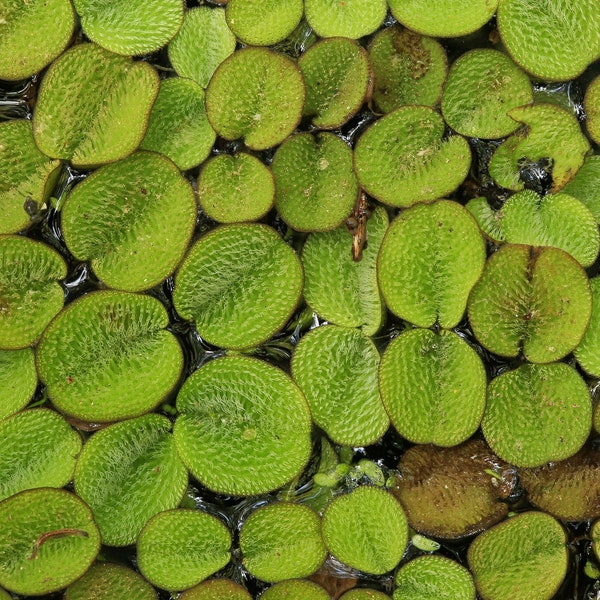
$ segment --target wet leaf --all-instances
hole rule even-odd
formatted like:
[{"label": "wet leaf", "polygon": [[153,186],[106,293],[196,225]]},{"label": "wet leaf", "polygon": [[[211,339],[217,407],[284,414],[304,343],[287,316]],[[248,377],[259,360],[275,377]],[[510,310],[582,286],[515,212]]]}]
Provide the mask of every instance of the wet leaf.
[{"label": "wet leaf", "polygon": [[36,389],[38,381],[33,350],[29,348],[18,350],[0,350],[0,421],[8,416],[17,412],[26,406],[32,397]]},{"label": "wet leaf", "polygon": [[305,16],[309,24],[320,37],[327,38],[339,36],[356,39],[372,33],[381,25],[385,17],[387,8],[385,0],[345,0],[343,4],[339,2],[331,2],[331,0],[305,0]]}]

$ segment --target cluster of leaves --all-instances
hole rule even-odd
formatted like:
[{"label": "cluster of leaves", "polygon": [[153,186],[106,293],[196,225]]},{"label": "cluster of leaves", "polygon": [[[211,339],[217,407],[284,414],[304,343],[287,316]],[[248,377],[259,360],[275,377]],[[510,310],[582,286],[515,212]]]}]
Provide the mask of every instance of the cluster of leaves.
[{"label": "cluster of leaves", "polygon": [[[180,0],[107,3],[96,0],[10,2],[0,25],[0,78],[6,81],[6,106],[0,105],[0,439],[0,587],[24,596],[64,591],[64,598],[154,598],[167,592],[186,600],[251,598],[241,583],[251,576],[261,599],[457,599],[552,598],[566,576],[569,558],[566,523],[598,520],[600,411],[591,394],[600,376],[600,278],[595,277],[600,247],[599,89],[600,5],[596,0],[466,0],[447,2],[428,0],[232,0],[186,9]],[[390,439],[401,440],[400,464],[357,460],[351,448],[383,448]],[[548,94],[537,79],[565,82],[579,77],[587,123],[566,94]],[[465,565],[434,553],[446,539],[470,541]],[[135,545],[135,570],[112,559],[115,549]],[[582,540],[600,553],[600,525],[593,525]],[[337,583],[358,577],[368,586],[334,591]],[[452,38],[482,47],[460,54]],[[31,114],[23,96],[36,91]]]}]

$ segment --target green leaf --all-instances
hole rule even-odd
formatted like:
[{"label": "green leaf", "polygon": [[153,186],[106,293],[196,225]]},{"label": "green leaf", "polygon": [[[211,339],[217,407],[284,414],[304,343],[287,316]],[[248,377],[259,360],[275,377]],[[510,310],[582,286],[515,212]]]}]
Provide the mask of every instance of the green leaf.
[{"label": "green leaf", "polygon": [[562,190],[562,192],[576,198],[586,206],[594,214],[596,221],[600,223],[600,155],[587,155],[583,164],[576,174],[574,178],[569,181]]},{"label": "green leaf", "polygon": [[203,582],[193,588],[183,592],[180,597],[180,600],[252,600],[250,594],[240,585],[228,579],[217,578]]},{"label": "green leaf", "polygon": [[502,356],[517,356],[521,350],[528,361],[543,363],[559,360],[573,350],[580,342],[588,326],[591,312],[591,294],[587,277],[581,266],[568,254],[556,248],[507,244],[488,259],[483,274],[474,287],[469,298],[468,309],[469,320],[477,340],[489,350]]},{"label": "green leaf", "polygon": [[586,122],[587,131],[590,137],[596,144],[600,144],[600,76],[596,76],[594,80],[587,87],[584,99],[584,107],[587,119]]},{"label": "green leaf", "polygon": [[[503,519],[508,514],[508,505],[500,500],[511,493],[515,478],[514,471],[496,456],[481,439],[471,439],[463,444],[449,448],[440,448],[429,445],[418,445],[408,449],[402,456],[398,468],[400,474],[394,492],[406,512],[410,526],[421,533],[437,538],[462,538],[484,530]],[[490,466],[502,474],[497,479],[488,473]]]},{"label": "green leaf", "polygon": [[101,422],[107,422],[138,416],[151,410],[163,400],[178,380],[183,364],[182,350],[173,334],[165,330],[169,320],[166,311],[159,301],[151,297],[118,292],[103,291],[86,295],[69,305],[46,330],[38,347],[37,363],[40,379],[46,384],[49,397],[59,410],[82,420]]},{"label": "green leaf", "polygon": [[471,161],[471,153],[467,141],[458,134],[442,140],[445,126],[441,116],[431,108],[423,106],[405,106],[392,111],[368,127],[358,140],[354,150],[354,166],[361,186],[371,195],[382,202],[393,206],[406,207],[420,201],[435,200],[455,190],[466,177]]},{"label": "green leaf", "polygon": [[226,19],[231,30],[242,43],[257,46],[270,46],[287,38],[294,30],[300,22],[304,9],[302,0],[263,0],[258,3],[253,0],[228,0],[226,7]]},{"label": "green leaf", "polygon": [[379,382],[382,399],[394,427],[405,438],[414,443],[433,443],[440,446],[453,446],[469,438],[479,426],[485,406],[486,382],[485,368],[477,353],[462,339],[453,332],[441,330],[439,334],[425,329],[413,329],[402,333],[390,343],[383,355],[379,372]]},{"label": "green leaf", "polygon": [[355,41],[341,37],[323,39],[312,46],[297,60],[306,85],[306,98],[303,114],[312,118],[313,125],[321,129],[333,129],[341,126],[358,112],[370,90],[372,77],[367,52]]},{"label": "green leaf", "polygon": [[84,32],[89,39],[110,51],[125,55],[141,55],[155,52],[165,45],[180,29],[184,15],[184,2],[180,0],[144,0],[144,2],[137,2],[130,0],[114,0],[109,3],[99,0],[72,0],[79,17]]},{"label": "green leaf", "polygon": [[590,375],[594,377],[600,377],[600,277],[595,277],[590,280],[590,284],[592,295],[592,310],[589,325],[580,343],[574,350],[575,357],[582,368]]},{"label": "green leaf", "polygon": [[462,36],[475,31],[483,26],[493,15],[499,0],[388,0],[393,16],[404,25],[412,30],[426,35],[440,37],[455,37]]},{"label": "green leaf", "polygon": [[541,79],[562,81],[576,78],[600,53],[600,4],[595,0],[580,0],[575,3],[564,0],[503,0],[499,3],[497,18],[499,31],[502,42],[515,61],[534,76]]},{"label": "green leaf", "polygon": [[448,329],[457,325],[464,313],[469,292],[482,273],[485,259],[485,247],[480,231],[472,216],[457,202],[441,200],[431,204],[418,204],[400,213],[389,228],[383,241],[378,258],[378,280],[385,302],[394,314],[420,327],[430,327],[436,323]]},{"label": "green leaf", "polygon": [[239,356],[231,356],[210,361],[188,378],[177,397],[177,407],[180,413],[175,424],[174,433],[178,450],[189,469],[207,488],[221,493],[235,495],[256,495],[279,488],[301,472],[309,458],[311,423],[309,410],[303,395],[290,378],[279,369],[256,359]]},{"label": "green leaf", "polygon": [[373,32],[381,25],[386,15],[387,7],[385,0],[345,0],[343,4],[336,0],[305,0],[305,16],[309,24],[320,37],[327,38],[340,36],[348,38],[357,39]]},{"label": "green leaf", "polygon": [[375,487],[363,486],[343,495],[336,496],[328,506],[323,516],[322,527],[324,541],[333,556],[341,562],[348,566],[370,574],[383,574],[395,568],[403,555],[408,539],[408,527],[405,515],[400,504],[389,492]]},{"label": "green leaf", "polygon": [[174,508],[179,504],[187,486],[187,472],[177,453],[171,432],[172,424],[165,416],[151,414],[112,425],[96,433],[86,442],[77,462],[74,479],[76,493],[91,507],[96,522],[100,530],[103,544],[111,546],[125,546],[134,543],[146,522],[158,512]]},{"label": "green leaf", "polygon": [[140,532],[137,542],[137,551],[138,565],[142,574],[157,587],[169,590],[180,590],[190,588],[222,568],[230,561],[231,534],[225,524],[218,518],[202,511],[189,509],[175,509],[159,513],[149,520]]},{"label": "green leaf", "polygon": [[403,105],[423,105],[433,107],[439,102],[448,70],[447,57],[443,46],[437,41],[396,25],[384,28],[376,34],[369,46],[369,58],[373,71],[374,78],[373,91],[373,99],[378,108],[384,113],[388,113]]},{"label": "green leaf", "polygon": [[0,171],[3,175],[0,184],[0,211],[2,218],[0,225],[0,234],[15,233],[30,226],[31,220],[25,206],[33,200],[40,209],[48,198],[59,174],[60,161],[51,160],[39,151],[33,140],[31,121],[19,119],[0,123]]},{"label": "green leaf", "polygon": [[270,587],[260,596],[260,600],[331,600],[330,596],[325,589],[316,583],[303,579],[296,579],[276,583]]},{"label": "green leaf", "polygon": [[49,487],[60,488],[67,484],[72,478],[76,460],[82,445],[81,438],[62,417],[55,412],[47,409],[33,409],[23,411],[0,422],[0,437],[2,444],[0,451],[0,500],[27,489]]},{"label": "green leaf", "polygon": [[18,236],[0,236],[0,349],[17,349],[24,348],[36,342],[47,325],[63,306],[64,300],[64,292],[58,281],[66,277],[67,267],[61,256],[46,244]]},{"label": "green leaf", "polygon": [[211,218],[221,223],[230,223],[259,220],[273,207],[275,199],[275,183],[272,171],[256,157],[250,154],[241,152],[233,155],[221,154],[214,156],[203,165],[198,180],[198,199],[203,211]]},{"label": "green leaf", "polygon": [[288,138],[276,151],[271,165],[275,177],[276,193],[275,205],[283,220],[291,227],[300,231],[324,231],[336,228],[352,211],[359,193],[358,184],[352,168],[352,151],[345,142],[333,134],[324,132],[313,135],[309,133],[299,134]]},{"label": "green leaf", "polygon": [[600,247],[600,239],[596,219],[586,206],[578,200],[564,193],[546,196],[542,198],[534,191],[526,190],[510,196],[501,209],[501,227],[504,239],[510,243],[537,246],[552,246],[566,251],[584,267],[589,267],[596,261]]},{"label": "green leaf", "polygon": [[524,124],[528,127],[517,132],[498,147],[491,159],[489,167],[490,174],[499,185],[514,190],[521,190],[524,186],[520,178],[520,170],[528,164],[545,161],[550,165],[553,183],[550,192],[555,193],[562,189],[580,168],[591,145],[583,134],[576,118],[571,112],[552,104],[538,104],[514,108],[508,111],[509,116],[515,120]]},{"label": "green leaf", "polygon": [[124,566],[117,564],[104,562],[93,565],[84,575],[65,590],[64,600],[112,600],[123,598],[128,600],[157,600],[157,593],[148,582],[143,579],[138,573]]},{"label": "green leaf", "polygon": [[502,221],[503,215],[501,210],[493,210],[489,204],[487,198],[483,197],[477,197],[468,201],[465,207],[474,217],[485,236],[493,242],[497,243],[505,241],[502,225]]},{"label": "green leaf", "polygon": [[100,546],[100,536],[89,507],[78,497],[67,491],[48,488],[41,488],[22,492],[0,502],[0,522],[4,523],[0,531],[0,585],[12,592],[26,596],[47,594],[67,586],[84,574],[97,556]]},{"label": "green leaf", "polygon": [[589,391],[584,381],[573,368],[563,363],[540,365],[526,363],[514,370],[506,372],[496,377],[488,386],[487,403],[482,422],[482,430],[486,440],[494,452],[501,458],[516,466],[529,467],[539,466],[547,462],[564,460],[576,454],[586,441],[592,427],[592,406]]},{"label": "green leaf", "polygon": [[113,54],[93,44],[84,43],[73,47],[53,63],[44,76],[40,89],[33,121],[33,133],[35,141],[42,152],[51,157],[70,160],[75,167],[87,168],[114,161],[127,156],[139,146],[145,133],[151,108],[158,92],[159,80],[157,73],[149,63]]},{"label": "green leaf", "polygon": [[38,381],[33,350],[29,348],[18,350],[0,350],[0,421],[5,418],[19,411],[26,406],[32,397],[36,389]]},{"label": "green leaf", "polygon": [[354,447],[372,444],[385,433],[389,425],[389,420],[382,403],[377,384],[378,379],[379,353],[373,342],[359,330],[342,328],[333,325],[318,328],[305,335],[295,349],[291,365],[293,377],[306,397],[315,423],[325,431],[330,438],[337,443]]},{"label": "green leaf", "polygon": [[210,343],[226,348],[241,349],[255,346],[269,338],[285,324],[299,301],[303,280],[302,266],[294,251],[287,245],[271,227],[257,224],[223,225],[205,235],[195,244],[181,266],[175,278],[174,304],[179,314],[186,319],[193,320],[200,335]]},{"label": "green leaf", "polygon": [[171,274],[183,257],[193,232],[196,218],[196,204],[192,187],[170,160],[154,153],[138,152],[123,160],[103,167],[92,174],[74,188],[62,209],[62,228],[67,247],[78,260],[89,260],[95,273],[107,286],[128,291],[140,291],[155,286]]},{"label": "green leaf", "polygon": [[229,140],[243,138],[247,147],[256,150],[262,150],[277,145],[293,132],[300,121],[305,97],[304,85],[301,73],[295,63],[287,57],[265,48],[243,48],[230,56],[216,69],[206,91],[206,106],[208,118],[218,135]]},{"label": "green leaf", "polygon": [[216,134],[209,123],[206,114],[204,102],[204,90],[194,81],[178,77],[161,80],[159,92],[151,112],[147,131],[140,148],[161,153],[168,157],[182,170],[190,169],[199,165],[208,157],[216,138]]},{"label": "green leaf", "polygon": [[[361,261],[353,260],[353,238],[344,224],[331,232],[312,233],[303,245],[302,258],[306,276],[304,295],[306,302],[324,319],[336,324],[348,327],[360,327],[365,334],[372,335],[379,330],[385,315],[385,311],[377,283],[376,262],[382,239],[388,226],[388,216],[385,209],[380,206],[375,208],[366,222],[366,238],[368,242],[363,251]],[[357,228],[355,238],[361,235]]]},{"label": "green leaf", "polygon": [[304,505],[289,503],[276,503],[260,507],[251,513],[243,523],[240,532],[239,543],[245,569],[253,576],[264,581],[271,582],[311,576],[323,563],[327,553],[321,535],[321,519],[313,510]]},{"label": "green leaf", "polygon": [[589,447],[585,445],[582,450],[570,458],[557,462],[551,462],[536,468],[518,470],[519,480],[526,491],[530,502],[544,511],[550,513],[564,522],[583,521],[589,521],[600,517],[600,507],[596,499],[600,496],[600,451],[596,446]]},{"label": "green leaf", "polygon": [[468,562],[474,577],[476,587],[482,597],[491,600],[499,600],[507,598],[514,600],[548,600],[555,595],[567,572],[568,556],[565,531],[555,519],[544,513],[529,511],[516,516],[479,535],[468,549]]},{"label": "green leaf", "polygon": [[70,0],[32,0],[25,2],[18,0],[6,0],[2,5],[0,33],[0,46],[3,50],[0,54],[0,79],[12,81],[24,79],[40,71],[62,53],[71,38],[74,28],[74,12]]},{"label": "green leaf", "polygon": [[442,112],[448,125],[462,135],[487,139],[493,139],[505,137],[517,129],[520,125],[507,114],[510,109],[533,103],[532,85],[527,76],[508,56],[496,50],[488,49],[475,49],[460,56],[452,65],[444,90],[441,105]]},{"label": "green leaf", "polygon": [[206,88],[214,72],[221,62],[234,52],[236,44],[235,36],[230,30],[226,22],[224,9],[205,6],[201,6],[186,10],[181,28],[168,46],[168,57],[173,67],[179,76],[189,78],[195,81],[204,88]]},{"label": "green leaf", "polygon": [[396,574],[393,600],[429,600],[433,598],[437,600],[475,600],[476,592],[472,576],[466,568],[453,560],[440,556],[421,556],[410,561],[401,567]]},{"label": "green leaf", "polygon": [[340,596],[340,600],[388,600],[391,598],[382,592],[378,591],[368,588],[355,588],[351,590]]}]

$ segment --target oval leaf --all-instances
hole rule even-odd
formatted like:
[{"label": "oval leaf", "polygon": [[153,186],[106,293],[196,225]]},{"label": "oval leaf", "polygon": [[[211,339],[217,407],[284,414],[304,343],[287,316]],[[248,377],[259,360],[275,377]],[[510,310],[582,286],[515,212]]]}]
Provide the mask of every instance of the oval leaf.
[{"label": "oval leaf", "polygon": [[38,381],[33,350],[29,348],[18,350],[0,350],[0,421],[6,417],[19,411],[26,406],[36,390]]}]

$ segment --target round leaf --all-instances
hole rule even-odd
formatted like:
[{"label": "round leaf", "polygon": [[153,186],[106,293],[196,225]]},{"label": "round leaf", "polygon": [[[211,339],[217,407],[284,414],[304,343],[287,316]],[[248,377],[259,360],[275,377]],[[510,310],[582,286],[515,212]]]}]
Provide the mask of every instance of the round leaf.
[{"label": "round leaf", "polygon": [[388,230],[382,244],[378,259],[378,280],[385,302],[394,314],[420,327],[429,327],[438,322],[443,328],[451,328],[457,325],[464,313],[469,292],[481,274],[485,259],[485,247],[479,228],[470,214],[461,205],[452,201],[442,200],[429,205],[420,204],[400,213]]},{"label": "round leaf", "polygon": [[67,484],[71,479],[82,444],[81,438],[62,417],[53,411],[45,409],[31,409],[16,414],[0,423],[0,437],[2,444],[0,451],[0,500],[27,489],[49,487],[59,488]]},{"label": "round leaf", "polygon": [[314,573],[323,563],[327,553],[321,535],[321,520],[313,510],[304,505],[289,503],[278,503],[265,506],[253,511],[242,525],[239,543],[243,558],[243,564],[250,574],[263,581],[272,582],[296,578],[306,577]]},{"label": "round leaf", "polygon": [[352,152],[346,143],[331,133],[322,132],[312,135],[308,133],[296,135],[289,138],[277,149],[273,159],[272,166],[276,187],[276,208],[285,222],[291,227],[300,231],[322,231],[334,229],[351,213],[359,193],[358,184],[352,168]]},{"label": "round leaf", "polygon": [[20,236],[0,236],[0,349],[15,349],[24,348],[34,343],[51,320],[63,307],[64,293],[58,281],[66,276],[67,272],[66,264],[59,254],[47,245]]},{"label": "round leaf", "polygon": [[586,206],[594,215],[597,222],[600,222],[600,155],[587,155],[583,164],[576,174],[574,178],[570,180],[562,190],[565,193],[576,198]]},{"label": "round leaf", "polygon": [[0,211],[2,218],[0,225],[0,234],[15,233],[28,227],[31,221],[26,209],[27,204],[33,202],[39,207],[43,206],[55,184],[59,171],[60,161],[51,160],[39,151],[33,140],[31,121],[21,119],[0,123],[0,171],[3,175],[0,184]]},{"label": "round leaf", "polygon": [[275,183],[273,174],[270,169],[254,156],[246,153],[238,153],[234,155],[220,154],[211,158],[203,166],[198,179],[198,198],[201,207],[210,218],[222,223],[231,223],[257,220],[264,216],[273,206],[275,198]]},{"label": "round leaf", "polygon": [[129,58],[113,54],[93,44],[84,43],[73,47],[53,63],[46,73],[40,88],[33,120],[33,133],[35,141],[41,151],[48,156],[71,161],[75,167],[87,168],[114,161],[127,156],[139,146],[146,131],[149,114],[159,89],[159,78],[153,67],[145,61],[134,62]]},{"label": "round leaf", "polygon": [[595,377],[600,377],[600,277],[596,277],[590,280],[590,285],[592,293],[592,310],[589,325],[580,343],[577,347],[574,352],[576,358],[581,367],[589,374]]},{"label": "round leaf", "polygon": [[584,381],[573,368],[563,363],[545,365],[525,364],[516,369],[499,375],[488,386],[487,404],[482,422],[482,430],[486,440],[494,452],[501,458],[516,466],[533,467],[552,461],[564,460],[574,455],[584,444],[590,432],[592,421],[592,407],[589,391]]},{"label": "round leaf", "polygon": [[155,286],[171,274],[183,257],[193,232],[196,218],[196,204],[192,187],[170,160],[154,153],[139,152],[123,160],[99,169],[74,188],[62,210],[62,225],[65,241],[72,254],[80,260],[89,260],[95,273],[107,286],[128,291],[140,291]]},{"label": "round leaf", "polygon": [[47,488],[41,488],[22,492],[0,502],[0,522],[4,523],[0,531],[0,585],[12,592],[26,596],[47,594],[67,586],[85,573],[96,557],[100,548],[100,536],[89,507],[79,498],[70,492]]},{"label": "round leaf", "polygon": [[323,516],[322,526],[324,541],[334,557],[348,566],[372,574],[383,574],[394,568],[399,562],[404,552],[408,539],[408,527],[405,515],[400,505],[389,492],[375,487],[363,486],[343,495],[336,496],[328,506]]},{"label": "round leaf", "polygon": [[25,407],[35,392],[38,382],[34,354],[31,347],[19,350],[0,350],[0,421]]},{"label": "round leaf", "polygon": [[208,156],[216,139],[216,135],[209,123],[206,115],[204,101],[204,90],[192,80],[177,77],[161,80],[159,92],[151,112],[147,131],[141,145],[142,149],[158,152],[168,157],[182,170],[190,169],[202,163]]},{"label": "round leaf", "polygon": [[373,197],[392,206],[405,207],[420,201],[434,200],[454,191],[464,180],[470,167],[471,155],[467,141],[460,136],[455,135],[443,140],[444,122],[440,115],[431,108],[422,106],[407,106],[396,109],[374,123],[360,136],[354,150],[354,166],[361,186]]},{"label": "round leaf", "polygon": [[453,446],[469,438],[478,427],[485,407],[486,375],[484,366],[476,352],[455,333],[443,330],[438,334],[426,329],[413,329],[401,334],[390,343],[382,358],[379,374],[379,381],[382,399],[393,425],[402,436],[415,443],[433,443],[440,446]]},{"label": "round leaf", "polygon": [[179,314],[184,318],[195,321],[197,330],[206,341],[221,347],[239,349],[252,347],[266,340],[282,327],[293,311],[299,299],[303,282],[302,266],[294,251],[284,243],[274,230],[267,226],[257,224],[247,225],[224,225],[203,236],[192,249],[181,266],[175,278],[174,304]]},{"label": "round leaf", "polygon": [[357,447],[371,444],[385,433],[389,425],[389,419],[384,409],[377,385],[379,354],[373,342],[359,330],[342,328],[333,325],[315,329],[304,336],[294,352],[292,363],[292,375],[306,397],[315,423],[324,430],[331,439],[340,444]]},{"label": "round leaf", "polygon": [[478,536],[468,549],[468,559],[478,592],[487,600],[502,600],[506,598],[513,600],[548,600],[554,596],[567,572],[568,556],[565,531],[555,519],[544,513],[529,511],[521,514],[499,524]]},{"label": "round leaf", "polygon": [[339,600],[388,600],[391,598],[382,592],[377,591],[372,589],[364,588],[355,588],[341,595]]},{"label": "round leaf", "polygon": [[592,140],[598,144],[600,144],[600,76],[596,76],[594,80],[588,85],[585,95],[584,102],[584,107],[587,118],[586,124],[588,133]]},{"label": "round leaf", "polygon": [[303,469],[309,457],[311,424],[309,410],[303,395],[287,375],[277,368],[256,359],[239,356],[230,356],[211,361],[195,372],[184,384],[177,398],[177,407],[180,413],[175,423],[174,434],[180,454],[193,475],[209,488],[220,493],[236,495],[254,495],[268,492],[284,485]]},{"label": "round leaf", "polygon": [[510,109],[534,102],[532,86],[526,74],[503,53],[493,49],[476,49],[463,55],[455,61],[450,70],[442,98],[441,107],[445,120],[449,126],[462,135],[487,139],[493,139],[507,136],[518,128],[519,124],[507,114]]},{"label": "round leaf", "polygon": [[190,588],[226,565],[230,559],[231,534],[221,520],[214,516],[197,510],[181,509],[174,509],[157,514],[145,524],[137,540],[138,564],[141,572],[148,580],[158,587],[169,590],[177,590]]},{"label": "round leaf", "polygon": [[295,63],[285,56],[264,48],[245,48],[229,56],[216,70],[206,91],[206,104],[208,119],[219,136],[229,140],[243,138],[248,147],[255,150],[265,149],[277,145],[293,132],[300,120],[305,96],[304,86],[301,73]]},{"label": "round leaf", "polygon": [[108,4],[102,0],[72,0],[79,17],[84,32],[89,39],[110,51],[125,55],[141,55],[155,52],[165,45],[177,32],[181,26],[184,14],[184,3],[180,0],[147,0],[137,3],[130,0],[113,0]]},{"label": "round leaf", "polygon": [[46,384],[48,393],[54,405],[61,411],[87,421],[108,422],[140,415],[151,410],[168,394],[178,380],[183,364],[182,351],[175,337],[165,329],[168,323],[167,313],[159,301],[151,297],[118,292],[96,292],[83,297],[68,306],[46,330],[38,348],[37,363],[40,379]]},{"label": "round leaf", "polygon": [[[385,209],[379,205],[372,213],[366,222],[365,228],[368,244],[363,250],[361,260],[353,260],[354,241],[344,224],[331,232],[312,233],[303,245],[302,258],[306,276],[304,295],[306,302],[325,320],[347,327],[360,327],[365,334],[372,335],[381,327],[385,312],[377,282],[376,261],[383,237],[388,226],[388,216]],[[357,228],[355,239],[361,235]]]},{"label": "round leaf", "polygon": [[296,579],[277,583],[269,588],[260,596],[260,600],[331,600],[330,595],[320,585],[308,580]]},{"label": "round leaf", "polygon": [[103,543],[110,546],[124,546],[134,543],[145,523],[158,512],[174,508],[180,503],[187,485],[187,472],[178,455],[171,432],[171,422],[164,416],[152,414],[112,425],[94,434],[84,446],[76,466],[74,480],[76,493],[91,507],[102,536]]},{"label": "round leaf", "polygon": [[396,589],[393,596],[393,600],[429,600],[433,597],[437,600],[475,600],[476,592],[472,576],[467,569],[456,562],[441,556],[422,556],[412,560],[399,569],[395,578]]},{"label": "round leaf", "polygon": [[180,600],[252,600],[250,594],[240,585],[228,579],[212,579],[201,583],[193,588],[183,592],[180,597]]},{"label": "round leaf", "polygon": [[410,30],[397,26],[385,28],[376,34],[369,47],[369,59],[374,73],[373,99],[378,108],[384,113],[388,113],[403,105],[416,105],[435,106],[439,101],[448,70],[446,53],[442,45],[434,39],[422,36]]},{"label": "round leaf", "polygon": [[574,349],[581,340],[588,326],[591,312],[591,293],[586,274],[578,263],[570,256],[558,248],[515,245],[505,245],[488,259],[483,273],[470,295],[468,307],[469,321],[479,342],[491,351],[502,356],[517,356],[521,348],[528,361],[543,363],[559,360]]},{"label": "round leaf", "polygon": [[79,579],[68,587],[63,600],[112,600],[120,598],[130,600],[157,600],[157,594],[150,584],[134,571],[124,566],[112,563],[105,562],[94,565]]},{"label": "round leaf", "polygon": [[331,0],[305,0],[305,15],[309,24],[320,37],[326,38],[338,36],[356,39],[372,33],[381,25],[386,15],[387,7],[385,0],[345,0],[343,4],[339,2],[331,2]]}]

